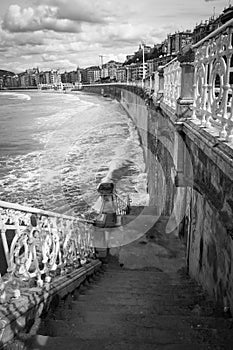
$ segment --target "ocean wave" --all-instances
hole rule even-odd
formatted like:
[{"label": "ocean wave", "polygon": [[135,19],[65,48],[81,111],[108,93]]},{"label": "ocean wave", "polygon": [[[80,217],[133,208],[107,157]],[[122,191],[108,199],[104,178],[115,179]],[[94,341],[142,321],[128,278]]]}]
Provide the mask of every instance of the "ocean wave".
[{"label": "ocean wave", "polygon": [[13,92],[1,92],[0,95],[5,96],[9,96],[9,99],[24,100],[29,100],[27,101],[31,100],[31,96],[30,96],[26,94],[19,93]]},{"label": "ocean wave", "polygon": [[[133,198],[133,202],[139,203],[144,202],[147,195],[146,190],[147,179],[144,173],[145,169],[143,158],[143,153],[136,128],[117,102],[102,102],[101,97],[67,94],[61,95],[49,94],[41,95],[37,93],[33,99],[33,106],[39,106],[32,115],[30,102],[26,107],[23,103],[18,107],[22,115],[26,112],[25,125],[25,138],[33,138],[38,148],[34,151],[27,150],[30,153],[10,156],[6,158],[0,156],[0,164],[4,170],[0,173],[0,198],[5,200],[63,212],[70,212],[74,210],[78,213],[84,212],[95,203],[98,197],[97,187],[100,181],[109,174],[114,178],[117,190],[120,195],[128,194]],[[21,99],[24,94],[12,92],[4,92],[10,96]],[[8,118],[5,123],[13,128],[12,120]],[[43,104],[43,113],[40,111]],[[31,123],[33,117],[33,128]]]},{"label": "ocean wave", "polygon": [[71,92],[73,93],[66,94],[66,99],[74,100],[79,102],[81,106],[93,106],[98,107],[99,105],[98,103],[85,100],[80,98],[81,97],[83,96],[80,93],[78,97],[78,94]]}]

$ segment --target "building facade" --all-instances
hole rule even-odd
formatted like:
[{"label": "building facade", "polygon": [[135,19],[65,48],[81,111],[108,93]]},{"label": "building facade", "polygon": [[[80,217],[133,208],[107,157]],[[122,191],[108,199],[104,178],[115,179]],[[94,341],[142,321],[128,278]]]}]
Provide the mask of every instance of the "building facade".
[{"label": "building facade", "polygon": [[99,66],[93,66],[86,68],[86,74],[85,79],[86,77],[86,82],[89,84],[96,83],[94,82],[100,81],[101,76],[100,73],[101,71]]},{"label": "building facade", "polygon": [[125,67],[119,67],[118,69],[117,67],[116,76],[116,80],[120,82],[126,82],[127,78],[127,68]]},{"label": "building facade", "polygon": [[167,48],[167,55],[176,55],[187,45],[192,43],[193,38],[193,34],[191,30],[186,30],[188,31],[173,33],[175,34],[169,34],[167,38],[167,43],[168,41]]}]

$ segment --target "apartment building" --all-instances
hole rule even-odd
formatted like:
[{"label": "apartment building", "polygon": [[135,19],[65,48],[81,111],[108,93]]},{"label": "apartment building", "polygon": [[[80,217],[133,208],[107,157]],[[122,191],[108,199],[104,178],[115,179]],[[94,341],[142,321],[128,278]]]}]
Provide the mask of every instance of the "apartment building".
[{"label": "apartment building", "polygon": [[100,76],[100,71],[101,71],[99,66],[93,66],[86,68],[86,77],[87,83],[91,84],[96,82],[100,80],[101,74]]}]

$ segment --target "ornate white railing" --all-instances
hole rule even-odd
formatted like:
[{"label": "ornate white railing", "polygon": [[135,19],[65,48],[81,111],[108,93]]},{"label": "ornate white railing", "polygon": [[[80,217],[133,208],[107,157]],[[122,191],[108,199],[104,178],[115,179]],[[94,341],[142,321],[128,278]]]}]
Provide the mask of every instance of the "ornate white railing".
[{"label": "ornate white railing", "polygon": [[151,83],[150,79],[145,79],[144,84],[144,88],[150,90],[151,90],[152,86],[151,88]]},{"label": "ornate white railing", "polygon": [[180,63],[176,58],[174,59],[164,66],[164,95],[163,102],[173,109],[174,110],[176,110],[176,104],[177,100],[180,96],[181,86],[181,70]]},{"label": "ornate white railing", "polygon": [[154,83],[153,85],[154,95],[156,95],[156,97],[159,90],[159,72],[157,71],[155,72],[154,73]]},{"label": "ornate white railing", "polygon": [[[0,275],[0,302],[4,302],[4,288],[1,288],[4,279],[8,284],[11,280],[13,284],[34,279],[38,286],[42,286],[46,282],[48,283],[54,275],[61,274],[84,263],[88,257],[93,255],[94,251],[92,245],[92,240],[93,226],[89,224],[84,220],[73,217],[21,206],[19,205],[0,201],[0,224],[1,238],[7,266],[7,272],[3,277],[3,281]],[[4,259],[1,255],[0,262]],[[18,294],[21,288],[17,288]]]},{"label": "ornate white railing", "polygon": [[126,84],[128,85],[137,86],[138,87],[142,87],[142,80],[134,80],[136,81],[131,81]]},{"label": "ornate white railing", "polygon": [[232,96],[233,82],[233,49],[232,45],[233,35],[233,20],[228,22],[195,45],[193,47],[195,51],[195,55],[194,92],[194,101],[192,118],[202,126],[217,129],[219,137],[224,139],[227,141],[233,141],[233,100]]},{"label": "ornate white railing", "polygon": [[128,195],[126,199],[121,198],[117,193],[116,196],[116,214],[119,215],[125,215],[129,213],[130,207],[130,199]]}]

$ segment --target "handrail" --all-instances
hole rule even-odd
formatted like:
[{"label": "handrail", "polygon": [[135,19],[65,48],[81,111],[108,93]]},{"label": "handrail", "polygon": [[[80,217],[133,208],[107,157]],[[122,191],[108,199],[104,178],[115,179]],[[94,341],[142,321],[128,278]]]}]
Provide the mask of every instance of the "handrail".
[{"label": "handrail", "polygon": [[200,41],[195,44],[192,45],[193,50],[194,49],[198,47],[208,40],[213,38],[216,37],[216,36],[227,28],[233,26],[233,19],[231,19],[220,27],[216,29],[205,37],[200,40]]},{"label": "handrail", "polygon": [[86,220],[79,217],[75,217],[58,213],[50,211],[48,211],[32,207],[24,206],[16,203],[12,203],[0,200],[0,208],[12,209],[17,210],[24,212],[29,212],[33,214],[35,214],[60,218],[76,220],[80,222],[86,222]]},{"label": "handrail", "polygon": [[163,64],[163,68],[167,68],[166,67],[171,65],[172,63],[173,65],[173,62],[177,61],[177,57],[174,57],[173,59],[164,65]]}]

